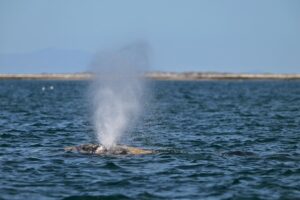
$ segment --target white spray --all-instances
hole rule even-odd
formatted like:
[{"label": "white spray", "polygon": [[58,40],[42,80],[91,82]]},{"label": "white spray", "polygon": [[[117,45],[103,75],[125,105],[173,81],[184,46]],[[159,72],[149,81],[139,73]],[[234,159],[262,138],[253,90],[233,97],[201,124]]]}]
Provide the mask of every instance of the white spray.
[{"label": "white spray", "polygon": [[143,72],[148,66],[148,45],[143,42],[138,42],[119,49],[100,53],[93,62],[93,66],[95,75],[92,86],[93,102],[93,118],[96,135],[98,142],[102,144],[107,148],[110,148],[119,142],[122,136],[133,124],[139,115],[142,107],[141,101],[144,94],[144,87]]}]

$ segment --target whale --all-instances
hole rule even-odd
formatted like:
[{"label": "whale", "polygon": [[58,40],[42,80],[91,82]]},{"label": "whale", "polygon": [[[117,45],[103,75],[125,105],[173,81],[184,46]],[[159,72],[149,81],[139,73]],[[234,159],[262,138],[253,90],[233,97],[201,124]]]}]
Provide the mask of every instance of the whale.
[{"label": "whale", "polygon": [[155,152],[152,150],[148,150],[135,147],[128,146],[124,145],[114,145],[113,147],[107,148],[104,146],[100,144],[81,144],[83,145],[75,146],[68,146],[63,149],[67,152],[76,152],[84,154],[106,155],[140,155],[151,154]]}]

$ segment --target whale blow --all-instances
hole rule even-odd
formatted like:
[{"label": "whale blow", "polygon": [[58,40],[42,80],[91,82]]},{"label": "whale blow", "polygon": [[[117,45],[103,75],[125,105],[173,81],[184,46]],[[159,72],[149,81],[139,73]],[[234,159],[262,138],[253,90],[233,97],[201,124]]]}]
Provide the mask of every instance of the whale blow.
[{"label": "whale blow", "polygon": [[130,132],[129,130],[133,125],[138,117],[143,107],[141,105],[143,97],[145,93],[145,82],[142,75],[148,65],[147,44],[143,42],[140,42],[131,44],[117,50],[102,52],[96,56],[93,65],[94,79],[91,86],[93,121],[95,131],[98,142],[107,148],[111,148],[121,140],[125,132]]}]

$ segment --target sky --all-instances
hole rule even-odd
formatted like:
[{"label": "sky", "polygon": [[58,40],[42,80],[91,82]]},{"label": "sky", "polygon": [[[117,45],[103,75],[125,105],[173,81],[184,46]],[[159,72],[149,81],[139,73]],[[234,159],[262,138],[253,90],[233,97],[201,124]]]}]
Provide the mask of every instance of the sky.
[{"label": "sky", "polygon": [[[57,51],[64,52],[77,51],[74,61],[80,58],[79,54],[93,56],[99,51],[138,40],[146,41],[151,48],[151,70],[160,71],[205,71],[228,72],[249,72],[258,73],[262,72],[281,73],[300,73],[300,0],[125,0],[0,0],[0,61],[6,59],[6,66],[0,66],[0,73],[11,72],[54,72],[59,68],[60,72],[76,72],[86,70],[89,63],[82,62],[87,56],[79,62],[82,64],[72,67],[70,63],[63,66],[53,61],[56,59],[50,56],[41,66],[29,59],[22,60],[25,56],[33,58],[50,49],[52,53]],[[15,67],[11,60],[19,60]]]}]

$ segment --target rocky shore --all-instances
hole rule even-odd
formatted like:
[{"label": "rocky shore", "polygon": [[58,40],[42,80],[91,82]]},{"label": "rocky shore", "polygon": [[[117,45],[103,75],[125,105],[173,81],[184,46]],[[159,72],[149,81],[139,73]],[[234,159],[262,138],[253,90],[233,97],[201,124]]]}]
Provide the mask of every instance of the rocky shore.
[{"label": "rocky shore", "polygon": [[[300,74],[275,74],[267,73],[261,74],[239,73],[213,73],[191,72],[185,72],[181,73],[171,72],[150,72],[145,74],[145,77],[150,79],[157,80],[232,80],[255,79],[300,79]],[[38,79],[53,80],[86,80],[91,79],[92,75],[93,74],[87,73],[61,74],[48,74],[0,74],[0,79],[35,79],[40,80]]]}]

